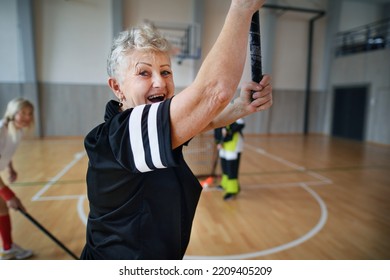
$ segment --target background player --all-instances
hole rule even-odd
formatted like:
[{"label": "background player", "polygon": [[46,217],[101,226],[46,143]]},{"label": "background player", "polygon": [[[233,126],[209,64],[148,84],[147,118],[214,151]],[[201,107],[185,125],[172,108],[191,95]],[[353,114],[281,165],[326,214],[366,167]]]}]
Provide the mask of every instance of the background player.
[{"label": "background player", "polygon": [[220,161],[221,159],[222,178],[220,184],[216,187],[223,189],[225,192],[223,199],[225,200],[229,200],[235,197],[240,191],[240,187],[238,179],[239,167],[240,159],[243,148],[243,130],[245,126],[245,123],[243,119],[238,119],[237,121],[227,126],[220,128],[215,129],[214,133],[219,153]]},{"label": "background player", "polygon": [[[13,183],[17,178],[17,173],[14,168],[12,162],[12,158],[21,140],[23,132],[23,129],[27,128],[31,129],[34,123],[34,107],[28,100],[21,98],[17,98],[12,100],[8,103],[4,118],[0,120],[0,171],[7,169],[9,175],[8,178],[9,183]],[[21,209],[26,210],[19,199],[10,188],[6,185],[4,180],[0,177],[0,234],[3,244],[3,248],[0,253],[0,259],[24,259],[29,257],[33,254],[31,250],[25,250],[13,242],[11,232],[11,221],[9,213],[9,208],[12,208],[16,210]]]}]

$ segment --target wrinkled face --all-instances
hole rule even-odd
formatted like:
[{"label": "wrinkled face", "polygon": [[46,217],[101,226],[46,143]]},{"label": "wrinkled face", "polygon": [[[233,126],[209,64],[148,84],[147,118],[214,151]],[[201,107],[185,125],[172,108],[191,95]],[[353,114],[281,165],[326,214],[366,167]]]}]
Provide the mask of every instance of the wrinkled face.
[{"label": "wrinkled face", "polygon": [[121,76],[118,91],[119,95],[115,93],[120,100],[122,100],[123,105],[123,109],[133,108],[138,105],[160,102],[173,96],[174,92],[174,84],[170,58],[168,54],[157,52],[150,52],[134,51],[128,56],[128,63],[122,63],[120,75]]},{"label": "wrinkled face", "polygon": [[32,108],[28,107],[23,107],[19,112],[15,114],[14,119],[14,123],[15,127],[19,129],[23,128],[28,127],[30,126],[33,119],[33,112]]}]

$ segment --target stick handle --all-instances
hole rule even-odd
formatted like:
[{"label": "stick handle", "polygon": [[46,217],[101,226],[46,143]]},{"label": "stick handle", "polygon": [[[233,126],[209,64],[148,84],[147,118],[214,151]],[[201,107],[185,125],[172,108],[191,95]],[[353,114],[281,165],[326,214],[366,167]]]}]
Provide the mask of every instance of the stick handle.
[{"label": "stick handle", "polygon": [[250,29],[250,39],[249,37],[250,48],[251,68],[252,80],[258,83],[261,81],[263,75],[262,70],[262,66],[261,45],[260,28],[259,11],[257,11],[253,14]]},{"label": "stick handle", "polygon": [[31,215],[24,211],[20,209],[18,209],[22,214],[36,226],[47,235],[58,245],[76,260],[80,259],[62,243],[46,229],[34,218]]}]

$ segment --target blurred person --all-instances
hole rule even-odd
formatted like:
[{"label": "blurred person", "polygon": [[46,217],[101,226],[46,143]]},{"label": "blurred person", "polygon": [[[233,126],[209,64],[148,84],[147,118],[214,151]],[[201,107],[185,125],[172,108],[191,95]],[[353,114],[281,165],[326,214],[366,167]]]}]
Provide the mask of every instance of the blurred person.
[{"label": "blurred person", "polygon": [[224,127],[215,129],[214,133],[217,146],[219,153],[220,163],[221,161],[222,177],[220,183],[217,187],[218,188],[225,191],[223,198],[225,200],[230,200],[236,197],[240,190],[240,186],[238,178],[241,153],[243,150],[244,141],[243,140],[243,130],[245,126],[245,123],[243,119],[238,119],[238,120]]},{"label": "blurred person", "polygon": [[[12,159],[17,149],[22,138],[24,128],[31,129],[34,124],[34,107],[31,102],[23,98],[15,98],[8,103],[5,114],[3,119],[0,120],[0,171],[7,170],[9,183],[12,183],[16,181],[18,175],[13,166]],[[4,179],[0,177],[0,236],[3,244],[2,249],[0,252],[0,260],[17,259],[25,259],[33,255],[33,251],[24,249],[12,241],[11,222],[9,212],[9,208],[16,210],[20,209],[25,211],[25,208],[20,200],[10,188],[6,184]]]}]

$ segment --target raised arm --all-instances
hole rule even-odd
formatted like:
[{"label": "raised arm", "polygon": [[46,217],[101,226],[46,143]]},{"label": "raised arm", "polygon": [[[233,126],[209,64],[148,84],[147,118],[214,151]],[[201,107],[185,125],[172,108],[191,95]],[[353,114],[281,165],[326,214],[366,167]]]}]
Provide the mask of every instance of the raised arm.
[{"label": "raised arm", "polygon": [[262,6],[265,0],[232,0],[224,25],[220,34],[211,50],[204,61],[193,83],[172,99],[171,110],[172,144],[174,148],[184,143],[208,127],[212,121],[229,103],[234,95],[243,72],[245,61],[249,30],[252,14]]}]

